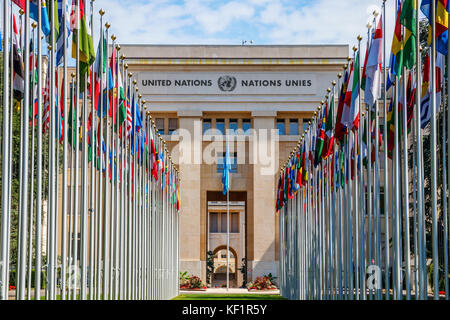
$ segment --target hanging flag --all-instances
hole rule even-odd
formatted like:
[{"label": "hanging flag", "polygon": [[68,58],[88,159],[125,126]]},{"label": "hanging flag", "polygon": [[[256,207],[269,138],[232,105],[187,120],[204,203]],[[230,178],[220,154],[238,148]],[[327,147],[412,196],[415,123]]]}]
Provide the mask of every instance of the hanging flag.
[{"label": "hanging flag", "polygon": [[15,15],[13,15],[13,36],[12,40],[13,48],[13,96],[16,101],[21,101],[24,97],[24,71],[23,62],[22,49],[20,43],[20,38],[16,23]]},{"label": "hanging flag", "polygon": [[[89,75],[89,69],[95,60],[95,52],[94,47],[92,41],[92,37],[90,33],[90,28],[87,28],[86,17],[84,7],[84,0],[73,0],[72,4],[71,21],[71,29],[73,34],[72,37],[73,41],[72,48],[72,58],[77,59],[77,38],[79,38],[79,49],[80,71],[80,83],[81,81],[80,89],[83,93],[84,87],[85,75]],[[79,19],[77,19],[77,7],[79,7]]]},{"label": "hanging flag", "polygon": [[[425,59],[422,90],[421,117],[421,127],[424,128],[429,122],[431,118],[431,96],[432,84],[430,81],[430,60],[428,54]],[[444,77],[445,63],[446,57],[439,52],[437,52],[436,59],[436,112],[439,112],[442,101],[442,86],[444,82]]]},{"label": "hanging flag", "polygon": [[[436,9],[435,13],[436,19],[435,28],[436,26],[435,35],[437,40],[436,45],[437,51],[444,55],[448,55],[448,24],[449,0],[436,0]],[[431,45],[432,41],[432,31],[431,26],[433,25],[432,18],[431,10],[432,0],[422,0],[421,4],[420,9],[429,21],[428,44]]]},{"label": "hanging flag", "polygon": [[402,65],[409,70],[416,64],[416,31],[417,23],[416,19],[417,5],[417,0],[404,0],[402,9],[400,19],[401,24],[405,27],[404,32],[404,39],[403,58]]},{"label": "hanging flag", "polygon": [[348,83],[347,87],[347,91],[344,100],[344,105],[341,123],[348,129],[351,130],[354,128],[357,129],[359,122],[359,68],[359,50],[354,60],[351,65]]},{"label": "hanging flag", "polygon": [[[30,126],[34,127],[37,123],[38,110],[37,106],[38,99],[37,84],[38,80],[37,63],[37,59],[35,58],[33,37],[30,40],[30,55],[29,59],[30,73],[30,87],[32,91],[32,95],[30,97],[30,106],[29,110],[30,120]],[[34,59],[34,64],[32,63]]]},{"label": "hanging flag", "polygon": [[229,191],[230,187],[230,181],[231,163],[229,151],[228,140],[226,142],[226,150],[224,160],[222,176],[223,192],[224,196]]},{"label": "hanging flag", "polygon": [[324,114],[322,118],[319,123],[320,123],[320,127],[319,131],[317,135],[315,151],[314,164],[315,167],[322,162],[322,154],[324,145],[325,137],[325,127],[326,119]]},{"label": "hanging flag", "polygon": [[[66,6],[67,7],[63,8],[63,0],[58,0],[57,2],[58,16],[59,20],[58,22],[59,26],[58,31],[57,45],[56,58],[56,64],[57,66],[61,65],[64,61],[64,40],[66,43],[66,49],[70,48],[69,47],[69,41],[68,41],[70,34],[70,21],[68,13],[68,1],[66,2]],[[68,38],[64,39],[64,28],[68,29],[67,30],[67,37]]]},{"label": "hanging flag", "polygon": [[[50,24],[47,12],[46,0],[41,0],[41,29],[45,36],[49,36],[51,30],[50,29]],[[36,21],[38,21],[38,0],[31,0],[29,5],[30,7],[30,18]],[[26,0],[13,0],[14,3],[23,10],[25,11],[26,7]]]},{"label": "hanging flag", "polygon": [[415,68],[413,68],[410,73],[409,80],[408,79],[407,100],[407,128],[409,129],[411,121],[412,121],[414,114],[414,108],[416,101],[416,92],[417,90],[415,72]]},{"label": "hanging flag", "polygon": [[[391,49],[392,52],[390,64],[391,68],[391,74],[399,77],[402,75],[403,57],[403,45],[402,30],[401,19],[402,9],[402,5],[400,1],[398,1],[398,8],[396,21]],[[392,80],[394,79],[389,79]]]},{"label": "hanging flag", "polygon": [[378,25],[375,32],[370,50],[368,59],[367,64],[367,84],[365,88],[364,97],[365,104],[371,107],[375,104],[377,99],[379,99],[381,91],[381,70],[383,56],[382,45],[383,40],[382,25],[382,21],[383,17],[381,16],[379,20]]},{"label": "hanging flag", "polygon": [[334,94],[330,100],[330,106],[328,110],[328,101],[326,107],[328,111],[327,113],[327,117],[325,126],[326,142],[326,149],[324,153],[324,157],[325,159],[332,155],[334,150],[334,140],[333,129],[334,109]]},{"label": "hanging flag", "polygon": [[338,105],[337,116],[335,124],[335,137],[338,141],[338,142],[342,143],[346,130],[346,129],[343,123],[343,116],[345,100],[345,97],[347,89],[349,75],[347,69],[344,74],[343,81],[341,87],[338,101]]}]

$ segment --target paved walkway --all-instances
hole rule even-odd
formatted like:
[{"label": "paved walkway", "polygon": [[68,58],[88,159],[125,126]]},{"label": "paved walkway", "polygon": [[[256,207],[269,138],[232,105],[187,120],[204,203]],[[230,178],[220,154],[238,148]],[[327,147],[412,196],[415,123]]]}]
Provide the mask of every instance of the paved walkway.
[{"label": "paved walkway", "polygon": [[205,291],[194,291],[180,290],[180,294],[265,294],[278,295],[280,294],[279,290],[261,291],[248,291],[247,289],[241,288],[230,288],[227,292],[227,288],[209,288]]}]

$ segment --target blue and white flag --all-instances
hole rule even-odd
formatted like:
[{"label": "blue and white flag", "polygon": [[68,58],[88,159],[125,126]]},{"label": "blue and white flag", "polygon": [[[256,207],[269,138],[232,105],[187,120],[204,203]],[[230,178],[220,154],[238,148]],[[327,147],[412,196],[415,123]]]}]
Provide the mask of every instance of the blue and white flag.
[{"label": "blue and white flag", "polygon": [[[47,13],[46,2],[47,1],[43,0],[41,2],[41,24],[42,32],[43,32],[45,36],[49,36],[51,31],[50,26],[49,18]],[[29,5],[30,7],[30,18],[36,21],[38,21],[38,0],[31,0]]]},{"label": "blue and white flag", "polygon": [[[63,12],[63,0],[57,0],[58,11],[59,23],[59,36],[57,40],[57,51],[56,62],[58,66],[62,64],[64,55],[64,41],[66,41],[66,49],[70,48],[69,47],[69,41],[68,41],[70,34],[70,17],[68,13],[68,2],[66,2],[66,6]],[[67,37],[68,38],[64,39],[64,26],[65,24],[67,31]]]},{"label": "blue and white flag", "polygon": [[229,191],[230,187],[230,179],[231,163],[229,151],[228,140],[226,142],[226,150],[225,154],[223,171],[222,176],[223,192],[224,196]]}]

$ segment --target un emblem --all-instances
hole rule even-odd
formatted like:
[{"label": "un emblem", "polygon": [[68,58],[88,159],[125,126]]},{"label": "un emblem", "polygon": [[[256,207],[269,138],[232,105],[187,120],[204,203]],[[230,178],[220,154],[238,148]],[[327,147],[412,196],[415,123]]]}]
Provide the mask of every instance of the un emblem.
[{"label": "un emblem", "polygon": [[237,81],[235,77],[231,76],[220,76],[218,80],[218,85],[220,90],[225,92],[229,92],[233,91],[236,87]]}]

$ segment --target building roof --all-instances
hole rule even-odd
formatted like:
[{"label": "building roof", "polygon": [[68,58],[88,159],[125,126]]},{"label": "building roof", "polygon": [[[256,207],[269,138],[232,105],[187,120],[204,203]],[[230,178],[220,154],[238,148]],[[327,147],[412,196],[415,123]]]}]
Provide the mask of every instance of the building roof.
[{"label": "building roof", "polygon": [[121,44],[121,53],[124,53],[127,59],[158,59],[162,58],[167,59],[337,59],[346,59],[349,53],[349,45],[165,45]]}]

